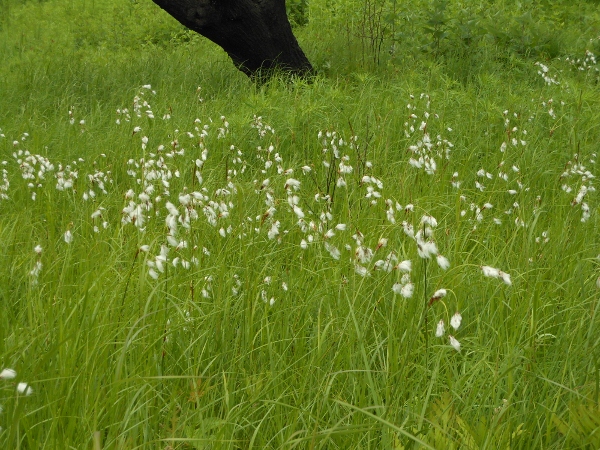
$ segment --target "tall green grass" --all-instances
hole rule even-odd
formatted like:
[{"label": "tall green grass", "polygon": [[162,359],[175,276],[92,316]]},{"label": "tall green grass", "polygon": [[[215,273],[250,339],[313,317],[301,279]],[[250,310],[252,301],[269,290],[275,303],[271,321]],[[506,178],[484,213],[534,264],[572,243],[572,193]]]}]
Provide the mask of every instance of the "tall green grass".
[{"label": "tall green grass", "polygon": [[[311,83],[278,79],[257,87],[239,73],[216,46],[186,31],[148,2],[3,2],[0,37],[0,180],[0,203],[0,369],[14,368],[17,378],[0,380],[0,443],[3,448],[327,448],[597,448],[599,444],[599,369],[600,229],[597,191],[600,109],[597,66],[584,51],[597,52],[600,15],[585,1],[576,7],[551,1],[545,9],[494,2],[487,12],[467,2],[464,6],[480,18],[478,36],[463,51],[456,47],[458,7],[446,9],[447,36],[434,46],[426,28],[430,5],[394,3],[406,18],[393,24],[399,34],[386,34],[379,64],[374,63],[359,31],[364,15],[352,15],[344,3],[311,1],[308,25],[295,31],[321,75]],[[433,233],[439,252],[451,261],[448,271],[419,256],[415,240],[405,234],[403,221],[423,231],[422,215],[438,219]],[[435,145],[438,137],[451,143],[448,159],[436,156],[437,169],[430,175],[408,163],[425,130]],[[154,186],[143,230],[127,222],[127,207],[149,183]],[[407,284],[400,270],[382,270],[392,251],[399,261],[412,260],[413,297],[394,294],[394,283]],[[166,201],[177,207],[180,217],[197,212],[187,228],[168,229]],[[536,30],[510,28],[526,11],[542,16]],[[487,29],[493,10],[507,18],[505,36]],[[483,275],[481,266],[497,267],[511,276],[511,285]],[[543,47],[544,23],[558,23],[552,47]],[[220,201],[229,205],[211,225],[202,207],[219,208]],[[193,207],[178,196],[194,192],[202,199]],[[157,264],[162,245],[170,248],[161,272]],[[22,178],[35,154],[34,180]],[[545,83],[541,62],[560,84]],[[449,319],[460,310],[461,327],[452,330]],[[306,229],[299,225],[293,203],[303,210]],[[444,288],[448,295],[428,306],[435,291]],[[434,336],[438,321],[445,320],[444,338]],[[56,189],[60,177],[72,181],[72,188]],[[460,353],[450,345],[449,333],[461,343]],[[42,158],[54,166],[39,176]],[[340,174],[341,156],[353,171]],[[178,249],[169,243],[169,236],[188,245]],[[589,187],[582,199],[576,199],[582,185]],[[289,184],[290,178],[301,182],[298,191]]]}]

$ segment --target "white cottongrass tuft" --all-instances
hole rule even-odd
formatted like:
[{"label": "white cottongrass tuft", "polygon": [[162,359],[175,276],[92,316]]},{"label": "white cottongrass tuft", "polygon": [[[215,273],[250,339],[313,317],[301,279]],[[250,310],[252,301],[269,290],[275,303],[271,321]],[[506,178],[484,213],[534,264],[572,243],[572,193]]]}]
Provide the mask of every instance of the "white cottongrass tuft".
[{"label": "white cottongrass tuft", "polygon": [[355,272],[359,275],[363,277],[367,276],[369,274],[367,268],[358,264],[355,264]]},{"label": "white cottongrass tuft", "polygon": [[392,290],[395,294],[400,295],[405,298],[412,298],[414,291],[414,284],[403,278],[402,282],[396,283],[392,286]]},{"label": "white cottongrass tuft", "polygon": [[506,273],[499,269],[488,266],[481,266],[481,269],[484,276],[494,278],[498,278],[502,280],[506,285],[511,286],[512,284],[511,278],[510,274]]},{"label": "white cottongrass tuft", "polygon": [[334,246],[328,242],[324,242],[325,249],[327,250],[334,259],[339,260],[341,253],[338,248]]},{"label": "white cottongrass tuft", "polygon": [[417,250],[420,257],[424,259],[430,259],[434,255],[438,254],[438,250],[435,242],[431,241],[417,241]]},{"label": "white cottongrass tuft", "polygon": [[267,234],[269,239],[271,240],[275,239],[276,236],[279,235],[279,231],[280,223],[279,221],[275,221],[272,225],[268,233]]},{"label": "white cottongrass tuft", "polygon": [[8,368],[4,369],[0,372],[0,379],[10,380],[15,378],[17,374],[15,370]]},{"label": "white cottongrass tuft", "polygon": [[17,386],[17,391],[21,394],[27,396],[31,395],[33,392],[33,388],[26,383],[24,382],[19,382]]},{"label": "white cottongrass tuft", "polygon": [[414,284],[412,283],[406,283],[402,288],[400,294],[405,298],[410,298],[413,296],[414,290]]},{"label": "white cottongrass tuft", "polygon": [[430,306],[435,302],[445,297],[447,293],[446,289],[440,289],[436,291],[430,299],[428,303],[428,306]]},{"label": "white cottongrass tuft", "polygon": [[42,249],[41,245],[37,245],[34,249],[34,252],[39,255],[43,254],[42,253]]},{"label": "white cottongrass tuft", "polygon": [[396,266],[396,268],[402,272],[409,273],[411,272],[412,268],[412,264],[411,260],[407,260],[403,261]]},{"label": "white cottongrass tuft", "polygon": [[459,341],[451,335],[449,335],[449,340],[450,344],[456,351],[460,352],[460,350],[461,346]]},{"label": "white cottongrass tuft", "polygon": [[500,277],[505,284],[509,286],[513,285],[512,284],[511,278],[509,274],[505,272],[501,271],[499,273]]},{"label": "white cottongrass tuft", "polygon": [[488,277],[497,278],[499,277],[499,270],[495,268],[488,266],[481,266],[482,271],[484,276]]},{"label": "white cottongrass tuft", "polygon": [[413,238],[415,237],[413,225],[405,221],[402,222],[403,229],[405,233],[408,237]]},{"label": "white cottongrass tuft", "polygon": [[387,256],[385,260],[380,260],[376,261],[374,265],[376,269],[385,271],[386,272],[390,272],[397,267],[394,266],[394,264],[397,260],[397,258],[394,252],[390,252]]},{"label": "white cottongrass tuft", "polygon": [[446,270],[450,267],[450,264],[447,258],[440,254],[438,254],[437,257],[437,262],[441,269]]},{"label": "white cottongrass tuft", "polygon": [[29,272],[32,277],[37,278],[41,272],[43,266],[41,261],[36,261],[32,270]]},{"label": "white cottongrass tuft", "polygon": [[445,331],[445,325],[443,320],[440,320],[437,325],[435,335],[437,337],[441,337],[444,335]]},{"label": "white cottongrass tuft", "polygon": [[450,326],[456,330],[460,327],[462,321],[462,317],[460,313],[458,312],[456,312],[452,317],[450,321]]},{"label": "white cottongrass tuft", "polygon": [[443,298],[446,294],[447,293],[446,289],[440,289],[436,291],[433,296],[435,298]]},{"label": "white cottongrass tuft", "polygon": [[67,244],[71,244],[73,240],[73,236],[70,230],[67,230],[64,234],[64,240]]},{"label": "white cottongrass tuft", "polygon": [[284,189],[288,190],[290,187],[294,189],[294,190],[298,190],[300,187],[300,181],[293,178],[289,178],[285,183]]},{"label": "white cottongrass tuft", "polygon": [[388,240],[387,238],[380,238],[378,242],[377,249],[387,246]]},{"label": "white cottongrass tuft", "polygon": [[432,216],[428,215],[423,215],[421,219],[421,224],[425,224],[430,226],[434,229],[437,225],[438,224],[436,219]]}]

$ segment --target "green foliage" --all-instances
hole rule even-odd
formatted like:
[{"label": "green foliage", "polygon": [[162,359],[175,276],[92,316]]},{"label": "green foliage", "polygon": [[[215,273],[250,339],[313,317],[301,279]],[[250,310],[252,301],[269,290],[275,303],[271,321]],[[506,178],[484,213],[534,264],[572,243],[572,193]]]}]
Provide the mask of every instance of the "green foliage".
[{"label": "green foliage", "polygon": [[[345,30],[346,37],[358,41],[352,50],[363,66],[375,67],[388,62],[401,66],[427,52],[439,60],[447,60],[458,54],[472,58],[493,52],[508,58],[512,55],[531,58],[552,58],[568,55],[575,49],[580,53],[590,46],[590,39],[597,36],[599,25],[592,4],[569,4],[562,1],[538,1],[528,5],[497,2],[483,4],[471,2],[448,2],[443,0],[408,2],[401,0],[377,0],[342,2],[328,1],[328,7],[338,30]],[[581,24],[582,34],[575,31],[574,22]]]},{"label": "green foliage", "polygon": [[572,448],[591,449],[600,447],[600,405],[596,404],[589,404],[575,403],[569,406],[568,419],[564,420],[555,415],[552,417],[553,423],[561,434],[566,437],[566,443]]},{"label": "green foliage", "polygon": [[308,0],[287,0],[286,3],[287,12],[289,21],[292,25],[303,26],[308,24],[309,18],[308,14],[309,12],[309,7]]},{"label": "green foliage", "polygon": [[[189,449],[287,448],[400,449],[429,448],[598,448],[600,269],[600,199],[597,190],[600,107],[598,67],[600,15],[592,2],[438,2],[310,0],[309,23],[295,29],[301,44],[322,75],[311,84],[278,78],[258,87],[237,71],[220,48],[184,29],[150,2],[52,1],[1,2],[0,63],[0,369],[15,368],[18,377],[0,379],[0,448]],[[438,219],[430,233],[451,267],[420,257],[418,244],[404,229],[430,234],[423,215]],[[511,281],[483,276],[482,265],[501,269]],[[456,330],[449,324],[458,310],[463,320]],[[177,209],[175,230],[166,201]],[[411,260],[409,280],[399,264]],[[440,319],[446,324],[442,338],[435,335]],[[460,342],[460,352],[452,348],[449,333]],[[447,295],[433,300],[435,291],[444,288]],[[129,202],[143,208],[143,220]],[[403,298],[410,282],[414,295]]]}]

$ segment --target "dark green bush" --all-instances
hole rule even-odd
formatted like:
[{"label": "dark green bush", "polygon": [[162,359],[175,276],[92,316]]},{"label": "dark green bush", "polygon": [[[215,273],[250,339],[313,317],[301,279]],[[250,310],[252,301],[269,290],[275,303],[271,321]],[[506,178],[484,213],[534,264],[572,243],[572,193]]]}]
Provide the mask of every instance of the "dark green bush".
[{"label": "dark green bush", "polygon": [[287,0],[286,3],[287,12],[290,23],[294,26],[303,26],[308,24],[308,0]]}]

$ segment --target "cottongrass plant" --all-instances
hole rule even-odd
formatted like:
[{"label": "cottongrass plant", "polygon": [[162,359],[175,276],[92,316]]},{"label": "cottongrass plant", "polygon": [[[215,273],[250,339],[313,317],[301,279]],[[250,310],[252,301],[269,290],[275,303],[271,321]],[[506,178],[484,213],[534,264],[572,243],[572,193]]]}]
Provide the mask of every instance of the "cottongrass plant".
[{"label": "cottongrass plant", "polygon": [[[150,38],[134,51],[120,40],[125,32],[162,20],[148,4],[137,4],[122,30],[105,44],[78,50],[111,30],[82,27],[119,13],[110,0],[95,2],[93,20],[54,21],[83,6],[77,1],[68,9],[52,1],[18,6],[20,33],[0,33],[10,64],[0,67],[0,78],[11,85],[0,99],[0,152],[0,359],[5,368],[0,379],[1,448],[405,448],[416,445],[425,448],[594,448],[598,406],[597,340],[599,295],[597,156],[599,105],[591,57],[580,71],[568,60],[531,60],[494,53],[470,80],[456,80],[444,61],[408,63],[401,79],[383,64],[380,73],[316,79],[310,84],[277,80],[257,88],[225,67],[216,49],[177,30],[166,48]],[[36,53],[13,37],[28,43],[29,22],[38,24],[34,49],[59,38],[61,44]],[[337,53],[309,37],[315,59]],[[200,50],[211,71],[188,56]],[[299,29],[303,40],[315,28]],[[160,22],[159,31],[176,26]]]},{"label": "cottongrass plant", "polygon": [[[221,117],[217,120],[195,118],[188,126],[162,137],[149,123],[172,121],[172,116],[154,113],[144,96],[159,96],[146,85],[133,100],[132,115],[120,107],[114,133],[124,133],[131,142],[130,154],[118,155],[124,166],[116,167],[113,154],[68,163],[27,150],[28,135],[12,144],[14,165],[6,164],[8,175],[15,180],[7,191],[9,198],[27,193],[30,203],[53,197],[56,205],[71,204],[74,212],[66,215],[61,240],[74,250],[69,255],[48,240],[35,243],[33,266],[29,271],[31,296],[47,286],[55,269],[43,263],[54,258],[73,258],[79,245],[100,245],[116,231],[125,240],[120,244],[125,252],[130,243],[136,246],[134,260],[118,262],[128,267],[117,309],[126,312],[137,302],[142,317],[152,318],[161,331],[156,335],[158,379],[173,373],[172,358],[187,358],[184,342],[193,343],[200,326],[206,326],[206,314],[234,314],[234,329],[253,328],[273,347],[278,342],[271,339],[272,317],[287,323],[287,314],[303,305],[306,293],[311,304],[325,306],[316,299],[322,295],[329,296],[328,321],[344,310],[353,317],[355,337],[384,340],[382,333],[363,329],[360,321],[385,324],[412,315],[416,321],[406,344],[416,349],[422,344],[426,357],[423,368],[434,384],[436,367],[449,357],[442,349],[449,348],[464,358],[479,352],[473,319],[477,307],[460,298],[473,296],[459,280],[469,274],[452,226],[471,234],[509,229],[512,234],[531,225],[522,204],[505,200],[514,196],[525,202],[530,188],[510,150],[529,145],[513,137],[518,131],[508,112],[504,112],[506,139],[500,147],[501,158],[497,175],[481,167],[473,172],[474,188],[464,187],[452,165],[449,141],[430,147],[427,138],[414,144],[422,150],[423,165],[408,162],[407,171],[425,169],[425,177],[437,176],[437,158],[446,159],[453,180],[448,185],[459,209],[456,224],[449,223],[449,210],[440,209],[442,220],[429,213],[431,206],[426,200],[400,196],[376,161],[361,160],[359,135],[344,136],[340,131],[320,131],[316,137],[321,163],[291,159],[278,146],[279,132],[262,117],[254,116],[249,125],[256,133],[255,138],[244,144],[232,140],[240,125]],[[586,168],[569,163],[571,173],[584,179],[572,204],[582,205],[594,193],[593,174]],[[486,265],[479,266],[484,276],[502,280],[510,288],[514,282],[508,272]],[[302,271],[327,274],[316,298],[308,289],[315,284],[303,278]],[[374,373],[365,379],[373,405],[384,404]],[[403,333],[388,324],[389,351],[399,351]],[[489,213],[496,210],[496,204],[508,206],[503,215],[518,215],[518,220],[506,223]],[[361,367],[372,367],[363,344],[356,340],[362,358],[353,363]],[[127,362],[117,353],[113,355],[120,379]],[[24,382],[17,384],[18,394],[30,395],[33,389]],[[438,349],[430,344],[430,335],[447,341]],[[205,401],[193,393],[194,404],[201,405]],[[477,251],[467,259],[484,259]],[[131,329],[133,315],[122,324]],[[506,255],[502,259],[509,265],[517,264]],[[513,182],[515,190],[499,188]],[[434,330],[428,329],[430,320],[437,324]],[[317,336],[316,346],[327,345]],[[427,125],[418,130],[427,137]],[[546,230],[536,242],[548,237]],[[396,373],[402,373],[395,358]],[[16,166],[22,182],[14,175]],[[94,129],[86,124],[85,133]],[[347,307],[339,302],[346,297]],[[261,312],[260,303],[269,309]]]},{"label": "cottongrass plant", "polygon": [[[34,392],[33,388],[26,382],[20,382],[16,384],[15,390],[19,395],[26,396],[31,396]],[[17,372],[10,368],[4,368],[0,373],[0,380],[13,380],[17,378]],[[0,433],[4,432],[4,428],[2,425],[2,414],[5,410],[1,402],[0,404]]]},{"label": "cottongrass plant", "polygon": [[[27,135],[12,144],[22,183],[13,183],[6,195],[17,195],[23,187],[31,202],[67,195],[78,213],[68,215],[62,241],[76,249],[80,240],[89,244],[109,238],[102,230],[114,230],[137,246],[118,308],[126,312],[132,295],[163,298],[153,309],[144,300],[140,306],[162,323],[158,361],[161,373],[169,374],[170,347],[192,337],[209,305],[225,302],[235,311],[235,302],[257,320],[243,326],[258,326],[260,334],[270,329],[270,314],[281,318],[292,308],[302,308],[302,295],[308,286],[301,276],[303,266],[328,273],[344,290],[330,298],[336,304],[345,296],[353,317],[356,336],[371,332],[362,329],[356,315],[364,307],[357,294],[373,301],[372,307],[381,312],[367,320],[385,320],[411,314],[418,320],[408,344],[417,348],[423,338],[426,370],[432,383],[431,365],[450,357],[430,346],[430,333],[436,338],[446,338],[447,346],[465,357],[479,350],[470,335],[475,307],[464,302],[464,285],[456,282],[468,272],[469,265],[461,261],[446,213],[440,221],[419,203],[397,197],[377,163],[360,159],[360,136],[345,138],[340,131],[320,131],[316,138],[322,160],[320,164],[290,160],[278,147],[278,132],[262,117],[254,116],[249,127],[257,131],[253,147],[232,141],[239,125],[222,117],[218,120],[195,118],[188,131],[178,130],[163,140],[146,121],[169,122],[172,116],[154,114],[144,96],[159,94],[148,85],[143,87],[133,101],[132,115],[120,107],[115,132],[124,126],[133,148],[130,155],[122,155],[123,168],[115,167],[111,156],[102,154],[89,165],[84,157],[69,164],[26,150]],[[510,151],[528,144],[513,137],[518,131],[508,112],[504,112],[506,139],[500,147],[501,159],[497,176],[481,167],[474,172],[474,189],[464,189],[451,165],[446,170],[452,173],[451,191],[461,208],[468,204],[469,215],[460,209],[457,225],[470,233],[512,226],[488,214],[496,209],[495,204],[507,204],[496,197],[530,192]],[[43,244],[35,244],[33,268],[29,270],[31,293],[37,292],[49,282],[42,261],[49,258]],[[409,162],[407,170],[425,168],[425,176],[435,176],[435,158],[443,157],[451,164],[450,143],[441,139],[436,147],[444,152],[423,158],[423,166]],[[593,174],[583,167],[569,164],[570,172],[584,179],[573,203],[579,205],[593,192]],[[480,265],[483,276],[514,284],[508,272],[486,265]],[[503,214],[520,211],[512,232],[531,226],[515,201]],[[488,185],[514,181],[516,189],[504,191]],[[17,384],[18,393],[29,396],[34,390],[24,382]],[[371,401],[378,405],[383,401],[373,389]],[[417,148],[432,149],[426,141],[418,141]],[[239,250],[242,263],[228,259]],[[475,199],[489,191],[493,191],[478,205]],[[262,303],[272,312],[260,312],[255,308]],[[366,352],[360,365],[370,367]],[[464,326],[460,306],[468,312]],[[372,227],[372,221],[382,221],[387,225]],[[227,170],[224,177],[219,174],[222,163]],[[428,326],[430,320],[437,324],[433,331]],[[538,244],[549,235],[544,230]],[[452,264],[447,252],[459,263]],[[427,125],[420,130],[427,137]],[[372,378],[368,388],[376,389]],[[502,171],[510,163],[510,172]],[[371,338],[382,339],[377,332]]]}]

